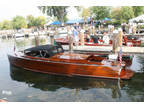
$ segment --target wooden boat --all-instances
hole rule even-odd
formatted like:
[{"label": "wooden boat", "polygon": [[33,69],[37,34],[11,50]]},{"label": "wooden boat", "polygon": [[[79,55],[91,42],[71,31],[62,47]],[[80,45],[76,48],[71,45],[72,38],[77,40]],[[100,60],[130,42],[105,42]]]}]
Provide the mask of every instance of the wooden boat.
[{"label": "wooden boat", "polygon": [[11,64],[16,66],[21,67],[25,69],[33,71],[38,72],[53,74],[59,75],[76,76],[95,77],[103,78],[107,78],[118,79],[118,78],[125,79],[129,79],[133,76],[133,72],[125,67],[127,66],[121,65],[121,63],[119,61],[110,59],[102,55],[93,55],[81,54],[66,52],[64,52],[63,48],[59,45],[54,46],[50,45],[43,45],[41,46],[35,47],[24,50],[24,54],[21,55],[19,54],[8,55],[9,60]]},{"label": "wooden boat", "polygon": [[[126,36],[124,36],[123,39],[123,45],[128,46],[140,46],[141,44],[141,40],[139,40],[136,38],[131,38],[130,36],[130,38]],[[103,40],[102,39],[98,39],[99,42],[97,43],[95,43],[93,39],[90,39],[90,40],[88,43],[85,38],[85,42],[84,45],[91,46],[108,46],[112,45],[112,40],[109,41],[109,44],[103,44]],[[63,44],[61,45],[68,45],[69,43],[68,37],[67,36],[64,38],[58,38],[57,37],[56,42]],[[80,41],[79,44],[80,45],[81,45]]]},{"label": "wooden boat", "polygon": [[123,39],[123,45],[130,46],[140,46],[141,44],[141,40],[140,40],[136,37],[129,36],[128,38],[128,36],[124,36]]},{"label": "wooden boat", "polygon": [[[69,40],[67,35],[66,37],[60,38],[55,39],[57,43],[59,43],[63,45],[68,45],[69,44]],[[88,43],[86,40],[86,39],[83,40],[85,41],[84,45],[91,46],[109,46],[107,45],[96,43],[93,42],[93,39],[90,39]],[[103,42],[103,40],[101,39],[97,40],[100,41],[102,44]],[[108,45],[111,45],[112,44],[110,40],[110,44]],[[80,45],[81,45],[80,41],[79,44]]]}]

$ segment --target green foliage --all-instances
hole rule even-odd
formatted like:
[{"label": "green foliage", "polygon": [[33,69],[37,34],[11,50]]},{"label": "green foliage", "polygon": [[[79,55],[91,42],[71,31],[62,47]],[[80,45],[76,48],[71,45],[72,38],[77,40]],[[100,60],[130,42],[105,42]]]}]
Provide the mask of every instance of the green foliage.
[{"label": "green foliage", "polygon": [[28,15],[26,19],[27,20],[27,24],[28,28],[34,27],[35,25],[35,19],[32,15]]},{"label": "green foliage", "polygon": [[20,16],[17,16],[13,18],[12,23],[14,29],[18,29],[25,28],[27,27],[26,20],[24,17]]},{"label": "green foliage", "polygon": [[128,20],[134,17],[134,13],[132,7],[124,6],[123,7],[119,8],[121,7],[113,9],[111,15],[112,19],[116,20],[115,21],[114,23],[118,22],[121,23],[125,22],[128,23]]},{"label": "green foliage", "polygon": [[38,27],[43,26],[46,22],[46,20],[44,16],[40,16],[36,17],[36,18],[31,15],[27,16],[27,23],[29,24],[27,24],[29,28],[32,27],[36,27],[37,26]]},{"label": "green foliage", "polygon": [[64,21],[65,23],[68,19],[65,15],[64,17]]},{"label": "green foliage", "polygon": [[34,26],[39,26],[37,27],[43,26],[46,22],[46,21],[45,17],[41,16],[39,16],[35,18],[34,22]]},{"label": "green foliage", "polygon": [[94,19],[99,20],[101,20],[105,18],[106,17],[110,17],[110,7],[106,6],[94,6],[90,8],[91,14],[92,15],[96,16],[95,17]]},{"label": "green foliage", "polygon": [[[119,25],[124,22],[128,23],[128,20],[134,17],[136,17],[142,14],[144,14],[144,6],[123,6],[115,8],[114,8],[107,6],[94,6],[87,9],[81,6],[75,6],[76,9],[80,12],[82,17],[85,19],[90,16],[94,16],[92,17],[97,20],[102,20],[106,17],[111,18],[112,20],[112,24],[117,25]],[[46,21],[45,17],[41,16],[37,17],[31,16],[33,15],[28,15],[26,19],[25,18],[21,16],[17,16],[12,19],[12,21],[5,20],[1,22],[0,23],[0,29],[10,29],[14,28],[15,29],[19,29],[29,27],[27,28],[35,27],[39,27],[43,26],[46,22]],[[66,10],[68,6],[38,6],[39,9],[44,13],[45,13],[50,16],[63,23],[66,21],[67,21],[67,16],[66,18],[67,12]],[[111,24],[111,22],[106,22],[106,24]]]},{"label": "green foliage", "polygon": [[0,22],[0,31],[2,28],[2,22]]},{"label": "green foliage", "polygon": [[79,13],[83,7],[81,6],[75,6],[75,8],[76,8]]},{"label": "green foliage", "polygon": [[8,29],[12,29],[12,26],[11,21],[5,20],[2,22],[1,21],[0,28],[0,29],[7,30]]},{"label": "green foliage", "polygon": [[66,8],[69,6],[38,6],[38,7],[42,12],[48,14],[46,15],[57,17],[57,18],[60,22],[64,23],[64,20],[67,14]]},{"label": "green foliage", "polygon": [[144,6],[132,6],[134,13],[135,18],[136,17],[140,15],[144,14]]},{"label": "green foliage", "polygon": [[134,17],[133,7],[132,9],[132,7],[124,6],[121,8],[122,13],[121,11],[121,15],[122,17],[121,21],[124,22],[128,22],[128,20]]},{"label": "green foliage", "polygon": [[31,15],[28,15],[26,19],[25,18],[21,16],[17,16],[12,19],[12,21],[5,20],[2,22],[0,22],[0,29],[7,29],[5,30],[9,29],[13,29],[11,28],[16,29],[26,28],[28,25],[28,28],[33,27],[42,27],[46,22],[46,20],[44,16],[40,16],[36,17],[36,18]]},{"label": "green foliage", "polygon": [[116,26],[120,26],[121,25],[121,21],[119,20],[114,20],[113,18],[112,24]]},{"label": "green foliage", "polygon": [[144,25],[141,25],[140,28],[143,29],[144,29]]},{"label": "green foliage", "polygon": [[116,23],[116,20],[120,21],[122,19],[121,15],[122,13],[121,8],[114,8],[111,13],[112,20],[113,19],[114,19]]},{"label": "green foliage", "polygon": [[83,8],[82,11],[82,16],[86,21],[87,17],[91,16],[90,15],[90,11],[89,8],[85,9],[87,8]]}]

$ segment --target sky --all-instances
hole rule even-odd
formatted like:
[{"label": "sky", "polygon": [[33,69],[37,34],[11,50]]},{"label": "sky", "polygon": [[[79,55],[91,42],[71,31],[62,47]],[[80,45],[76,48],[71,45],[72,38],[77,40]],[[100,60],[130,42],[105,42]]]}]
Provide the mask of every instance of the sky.
[{"label": "sky", "polygon": [[[28,15],[32,15],[36,17],[37,16],[47,16],[45,15],[37,8],[38,4],[37,3],[30,0],[27,3],[27,0],[3,0],[5,1],[1,1],[0,4],[0,21],[2,21],[6,19],[6,20],[10,20],[17,15],[20,15],[26,17]],[[79,18],[79,16],[77,11],[72,5],[71,8],[68,9],[68,19],[74,19]]]},{"label": "sky", "polygon": [[[20,15],[25,17],[30,14],[36,17],[37,16],[43,16],[43,15],[37,7],[37,6],[41,5],[41,6],[43,5],[48,6],[46,5],[53,6],[60,6],[58,5],[67,6],[82,6],[86,7],[93,6],[125,6],[134,6],[132,5],[138,6],[144,4],[144,0],[142,3],[142,0],[1,0],[0,3],[0,21],[3,21],[5,19],[10,20],[17,15]],[[70,10],[69,8],[68,18],[70,19],[79,18],[78,14],[75,9],[71,8]]]},{"label": "sky", "polygon": [[0,21],[4,20],[5,19],[9,20],[16,16],[16,15],[20,15],[26,17],[26,16],[31,14],[31,15],[35,16],[39,16],[43,15],[39,10],[33,1],[29,0],[29,3],[28,1],[27,3],[28,0],[4,0],[0,2]]}]

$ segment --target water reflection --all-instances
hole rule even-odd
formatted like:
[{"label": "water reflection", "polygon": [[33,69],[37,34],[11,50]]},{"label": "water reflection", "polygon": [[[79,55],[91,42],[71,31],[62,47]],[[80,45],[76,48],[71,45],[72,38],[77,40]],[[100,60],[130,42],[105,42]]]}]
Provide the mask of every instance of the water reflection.
[{"label": "water reflection", "polygon": [[37,88],[42,90],[43,91],[52,91],[54,92],[61,88],[75,89],[75,93],[76,95],[78,94],[80,90],[88,90],[94,88],[100,88],[111,89],[112,98],[120,98],[121,96],[120,88],[119,89],[118,83],[120,83],[120,87],[122,87],[124,86],[124,83],[122,82],[118,82],[118,80],[99,79],[91,78],[74,77],[60,76],[52,75],[37,73],[25,70],[24,69],[13,66],[10,67],[11,73],[11,75],[10,73],[12,79],[20,82],[24,82],[28,84],[31,87]]},{"label": "water reflection", "polygon": [[138,71],[138,72],[143,73],[144,73],[144,56],[137,56],[138,61],[137,59],[137,61],[140,65],[140,67]]},{"label": "water reflection", "polygon": [[144,102],[144,74],[142,73],[135,73],[133,78],[130,80],[125,82],[126,85],[125,86],[123,89],[124,91],[125,89],[128,95],[131,99],[131,101],[135,101],[140,102],[138,101],[143,102]]}]

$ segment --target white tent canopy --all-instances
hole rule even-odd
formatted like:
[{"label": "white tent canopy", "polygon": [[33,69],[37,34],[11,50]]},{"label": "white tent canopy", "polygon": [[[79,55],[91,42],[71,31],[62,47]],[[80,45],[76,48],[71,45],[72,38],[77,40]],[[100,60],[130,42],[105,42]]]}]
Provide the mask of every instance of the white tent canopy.
[{"label": "white tent canopy", "polygon": [[140,22],[138,21],[143,20],[144,22],[144,14],[142,15],[141,15],[135,18],[129,20],[130,23],[133,23],[135,21]]}]

